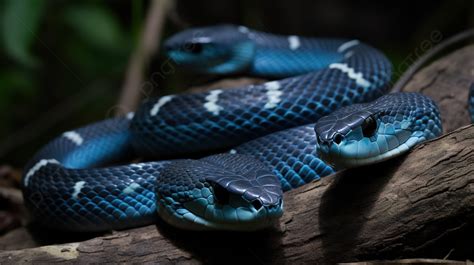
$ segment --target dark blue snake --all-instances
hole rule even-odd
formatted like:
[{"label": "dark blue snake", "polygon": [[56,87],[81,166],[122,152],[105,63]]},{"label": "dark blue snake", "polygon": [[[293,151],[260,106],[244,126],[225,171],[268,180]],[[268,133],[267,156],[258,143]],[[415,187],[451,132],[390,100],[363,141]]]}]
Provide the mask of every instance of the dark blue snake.
[{"label": "dark blue snake", "polygon": [[[125,117],[106,120],[62,134],[40,150],[27,164],[23,180],[23,190],[26,203],[34,218],[43,225],[63,230],[92,231],[119,229],[152,223],[158,216],[170,224],[185,229],[255,230],[272,225],[283,213],[282,192],[331,174],[335,168],[374,163],[402,153],[413,145],[441,134],[441,126],[437,107],[430,98],[414,93],[386,94],[391,76],[391,64],[381,52],[356,40],[306,38],[295,36],[279,36],[230,25],[187,30],[170,38],[164,45],[168,56],[181,66],[214,74],[245,73],[277,79],[266,83],[234,89],[217,90],[201,93],[171,95],[145,101],[136,112]],[[163,158],[170,160],[116,165],[139,156],[152,159]],[[227,150],[224,154],[193,160],[178,157]]]}]

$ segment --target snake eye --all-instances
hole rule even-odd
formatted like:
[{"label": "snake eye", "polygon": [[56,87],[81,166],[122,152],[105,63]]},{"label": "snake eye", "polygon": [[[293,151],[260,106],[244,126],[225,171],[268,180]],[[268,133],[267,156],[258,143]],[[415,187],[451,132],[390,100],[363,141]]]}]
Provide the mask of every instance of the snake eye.
[{"label": "snake eye", "polygon": [[343,138],[344,137],[340,134],[338,133],[334,136],[334,140],[333,140],[336,144],[340,144],[342,142]]},{"label": "snake eye", "polygon": [[194,54],[198,54],[202,52],[203,48],[203,45],[200,43],[189,43],[185,45],[187,51],[188,51]]},{"label": "snake eye", "polygon": [[361,126],[362,128],[363,136],[366,137],[371,137],[375,134],[377,127],[377,123],[375,119],[371,116],[368,116],[364,121]]},{"label": "snake eye", "polygon": [[212,188],[213,188],[215,201],[219,204],[228,204],[230,198],[229,193],[226,189],[219,185],[214,183],[211,184]]}]

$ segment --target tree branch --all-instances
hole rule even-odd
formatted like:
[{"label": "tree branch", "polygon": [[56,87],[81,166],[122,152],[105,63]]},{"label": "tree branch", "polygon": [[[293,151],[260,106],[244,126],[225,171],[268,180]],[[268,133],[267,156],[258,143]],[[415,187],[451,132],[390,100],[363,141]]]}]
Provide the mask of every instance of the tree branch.
[{"label": "tree branch", "polygon": [[159,48],[159,42],[161,38],[162,31],[165,23],[166,13],[170,4],[170,0],[153,0],[151,2],[141,39],[136,49],[131,56],[129,65],[126,74],[117,110],[119,115],[135,110],[141,98],[140,93],[141,86],[143,82],[144,72],[152,57]]}]

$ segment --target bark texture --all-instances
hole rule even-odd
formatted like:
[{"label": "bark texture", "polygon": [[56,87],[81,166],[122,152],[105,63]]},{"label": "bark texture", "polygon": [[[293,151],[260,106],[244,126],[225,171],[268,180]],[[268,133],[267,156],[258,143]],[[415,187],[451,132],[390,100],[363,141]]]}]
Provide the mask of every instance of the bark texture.
[{"label": "bark texture", "polygon": [[469,87],[474,81],[474,45],[470,45],[456,51],[451,54],[436,61],[416,74],[410,82],[404,87],[403,91],[412,92],[420,92],[430,97],[436,101],[440,109],[444,132],[450,132],[460,127],[471,123],[468,108],[468,99]]}]

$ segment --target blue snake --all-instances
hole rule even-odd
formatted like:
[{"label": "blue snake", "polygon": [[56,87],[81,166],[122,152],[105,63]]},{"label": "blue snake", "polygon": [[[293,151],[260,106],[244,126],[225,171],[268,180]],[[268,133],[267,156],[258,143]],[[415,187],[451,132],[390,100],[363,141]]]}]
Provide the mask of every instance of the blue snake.
[{"label": "blue snake", "polygon": [[[266,83],[230,89],[218,89],[200,93],[172,95],[146,100],[135,113],[102,121],[64,133],[43,147],[26,165],[22,182],[25,202],[37,222],[52,228],[76,231],[98,231],[131,227],[154,223],[157,217],[178,228],[197,230],[254,230],[271,226],[283,213],[282,193],[332,173],[335,169],[378,162],[403,153],[416,144],[440,135],[441,124],[437,107],[431,99],[416,93],[395,93],[386,95],[391,77],[391,64],[381,52],[357,40],[313,38],[275,35],[257,31],[241,26],[223,25],[186,30],[175,35],[163,43],[168,56],[180,66],[205,73],[220,74],[246,73],[275,79]],[[197,159],[180,159],[184,156],[195,157],[199,154],[225,150],[224,153]],[[120,164],[136,157],[165,160]]]}]

